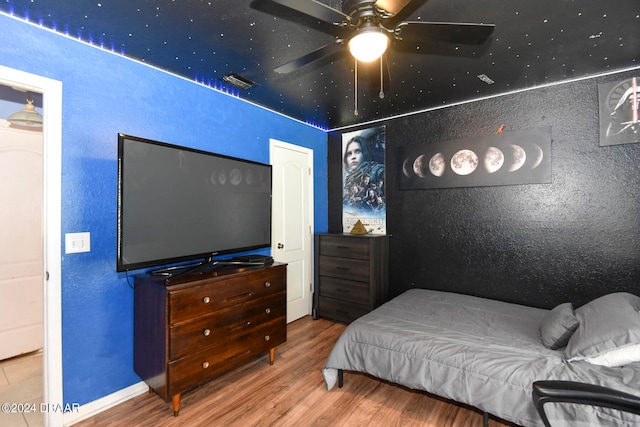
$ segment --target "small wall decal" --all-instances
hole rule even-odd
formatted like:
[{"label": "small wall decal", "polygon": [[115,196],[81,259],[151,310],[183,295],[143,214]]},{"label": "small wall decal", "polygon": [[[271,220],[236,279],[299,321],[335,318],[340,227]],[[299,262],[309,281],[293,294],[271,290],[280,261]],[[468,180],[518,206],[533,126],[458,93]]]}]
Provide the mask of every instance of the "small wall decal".
[{"label": "small wall decal", "polygon": [[605,146],[640,142],[640,121],[639,117],[640,105],[640,77],[633,77],[629,79],[617,82],[598,85],[599,103],[600,131],[600,145]]},{"label": "small wall decal", "polygon": [[399,184],[401,190],[462,187],[489,186],[546,183],[551,182],[551,128],[537,128],[526,130],[504,132],[477,137],[430,143],[415,147],[404,147],[399,158],[403,160]]}]

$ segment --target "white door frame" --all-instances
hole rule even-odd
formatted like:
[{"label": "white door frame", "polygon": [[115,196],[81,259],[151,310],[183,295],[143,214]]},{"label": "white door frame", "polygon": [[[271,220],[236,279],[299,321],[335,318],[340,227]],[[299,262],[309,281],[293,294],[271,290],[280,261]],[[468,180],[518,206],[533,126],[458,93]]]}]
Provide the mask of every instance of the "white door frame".
[{"label": "white door frame", "polygon": [[[61,166],[62,102],[62,82],[2,66],[0,66],[0,84],[42,94],[43,98],[43,165],[44,189],[42,234],[44,239],[43,246],[43,279],[43,308],[44,347],[43,368],[43,403],[63,405],[62,373],[61,290]],[[59,426],[63,424],[63,415],[61,411],[43,412],[45,419],[45,426]]]},{"label": "white door frame", "polygon": [[[309,180],[309,207],[309,235],[310,247],[308,253],[310,254],[308,258],[305,262],[308,262],[311,286],[310,293],[310,298],[308,311],[311,315],[313,306],[313,294],[315,290],[314,275],[314,257],[313,253],[314,239],[314,185],[313,150],[308,148],[293,144],[270,138],[270,164],[274,163],[271,154],[275,146],[283,149],[305,153],[308,157],[310,155],[311,159]],[[272,254],[277,253],[275,246],[272,246]],[[274,239],[272,245],[276,244]]]}]

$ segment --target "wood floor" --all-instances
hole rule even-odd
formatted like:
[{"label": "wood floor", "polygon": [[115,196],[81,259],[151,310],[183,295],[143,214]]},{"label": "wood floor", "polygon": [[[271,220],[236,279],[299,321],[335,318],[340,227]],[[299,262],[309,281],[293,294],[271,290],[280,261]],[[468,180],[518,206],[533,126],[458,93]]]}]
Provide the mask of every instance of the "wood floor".
[{"label": "wood floor", "polygon": [[[180,414],[177,418],[172,415],[171,405],[154,394],[143,394],[88,419],[75,424],[76,427],[99,426],[152,426],[156,427],[181,426],[296,426],[406,426],[461,427],[482,426],[483,416],[481,412],[422,392],[411,390],[361,374],[344,372],[344,388],[327,391],[320,372],[335,342],[346,325],[323,319],[315,320],[308,316],[288,325],[287,342],[277,348],[275,365],[270,366],[266,354],[231,372],[217,378],[202,386],[182,394]],[[512,425],[490,418],[490,427],[503,427]]]}]

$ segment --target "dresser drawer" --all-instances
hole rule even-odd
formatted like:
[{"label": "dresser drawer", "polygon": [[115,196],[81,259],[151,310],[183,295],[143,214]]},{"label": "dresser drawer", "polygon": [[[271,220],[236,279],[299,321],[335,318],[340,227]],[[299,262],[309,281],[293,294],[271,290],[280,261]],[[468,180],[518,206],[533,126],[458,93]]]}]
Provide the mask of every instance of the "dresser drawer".
[{"label": "dresser drawer", "polygon": [[335,278],[324,276],[320,276],[321,284],[319,288],[320,295],[336,299],[358,303],[368,303],[370,294],[369,285],[368,283]]},{"label": "dresser drawer", "polygon": [[355,259],[347,259],[324,256],[320,256],[318,259],[318,265],[317,267],[319,276],[327,276],[365,282],[369,282],[369,272],[370,266],[368,261]]},{"label": "dresser drawer", "polygon": [[349,323],[365,314],[371,310],[365,305],[355,304],[351,302],[342,301],[331,298],[320,296],[318,300],[318,308],[321,312],[322,316],[344,322]]},{"label": "dresser drawer", "polygon": [[319,244],[319,254],[327,256],[350,258],[369,260],[369,243],[366,238],[358,238],[338,236],[323,236]]},{"label": "dresser drawer", "polygon": [[208,283],[170,291],[169,296],[169,324],[174,324],[193,319],[221,309],[240,304],[275,293],[286,291],[286,269],[267,269],[256,274],[238,276]]},{"label": "dresser drawer", "polygon": [[262,299],[254,300],[247,303],[226,308],[192,321],[181,323],[170,328],[169,349],[169,359],[174,360],[182,356],[212,345],[220,343],[246,333],[252,329],[286,315],[286,295],[283,291]]},{"label": "dresser drawer", "polygon": [[286,319],[283,317],[268,324],[262,326],[233,340],[206,348],[168,364],[168,395],[175,395],[210,379],[239,365],[253,357],[269,350],[286,341]]}]

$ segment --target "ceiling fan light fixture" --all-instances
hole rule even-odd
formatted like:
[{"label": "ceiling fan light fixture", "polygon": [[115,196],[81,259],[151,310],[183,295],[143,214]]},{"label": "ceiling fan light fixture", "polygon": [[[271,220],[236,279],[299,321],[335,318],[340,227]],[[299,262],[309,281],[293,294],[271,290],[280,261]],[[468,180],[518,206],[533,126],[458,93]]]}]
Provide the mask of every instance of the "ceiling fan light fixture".
[{"label": "ceiling fan light fixture", "polygon": [[365,28],[360,30],[348,43],[349,49],[351,53],[358,61],[365,62],[370,62],[379,58],[384,54],[389,44],[389,37],[381,31],[378,27]]},{"label": "ceiling fan light fixture", "polygon": [[6,120],[12,124],[29,127],[42,127],[43,123],[43,118],[36,110],[30,95],[29,95],[27,99],[27,103],[24,109],[15,113],[11,114]]}]

